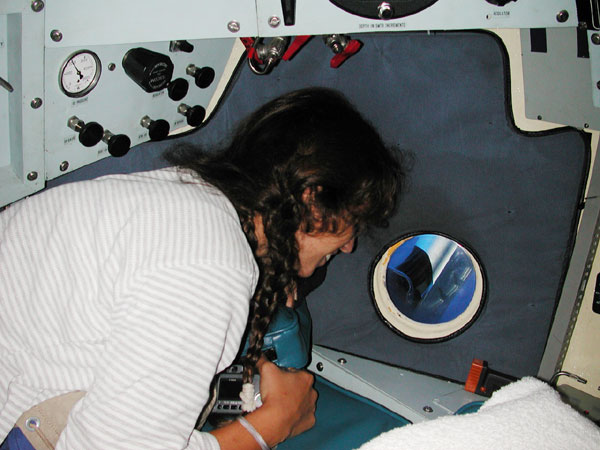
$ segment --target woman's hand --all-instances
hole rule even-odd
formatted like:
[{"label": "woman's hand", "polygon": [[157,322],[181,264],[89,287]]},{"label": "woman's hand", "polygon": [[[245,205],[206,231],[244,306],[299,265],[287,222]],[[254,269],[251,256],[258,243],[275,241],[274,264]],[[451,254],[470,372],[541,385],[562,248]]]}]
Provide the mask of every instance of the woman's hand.
[{"label": "woman's hand", "polygon": [[[255,412],[269,413],[272,418],[268,420],[270,424],[276,425],[279,431],[287,430],[287,434],[278,437],[277,442],[271,443],[267,440],[273,446],[288,438],[299,434],[311,428],[315,422],[315,413],[317,393],[313,387],[314,383],[314,376],[305,370],[283,369],[270,362],[262,356],[257,365],[261,377],[260,386],[261,398],[263,406]],[[252,422],[252,418],[248,414],[247,419]]]},{"label": "woman's hand", "polygon": [[[315,413],[317,393],[313,387],[314,381],[314,376],[305,370],[283,369],[270,362],[263,356],[257,365],[261,377],[260,386],[262,406],[245,417],[260,434],[269,446],[273,447],[290,437],[297,435],[311,428],[315,422]],[[222,450],[237,449],[258,449],[258,445],[252,436],[235,420],[230,424],[211,432],[218,440]]]}]

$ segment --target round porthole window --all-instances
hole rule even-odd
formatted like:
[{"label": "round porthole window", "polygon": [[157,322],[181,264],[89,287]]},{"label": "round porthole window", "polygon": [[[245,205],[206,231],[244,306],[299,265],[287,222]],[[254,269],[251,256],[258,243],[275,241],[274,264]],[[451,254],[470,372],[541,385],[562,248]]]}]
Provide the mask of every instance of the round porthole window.
[{"label": "round porthole window", "polygon": [[473,323],[483,308],[486,287],[484,271],[475,253],[464,244],[439,233],[428,232],[405,235],[386,246],[373,263],[370,276],[372,298],[379,315],[389,327],[410,340],[436,342],[449,339],[461,333]]}]

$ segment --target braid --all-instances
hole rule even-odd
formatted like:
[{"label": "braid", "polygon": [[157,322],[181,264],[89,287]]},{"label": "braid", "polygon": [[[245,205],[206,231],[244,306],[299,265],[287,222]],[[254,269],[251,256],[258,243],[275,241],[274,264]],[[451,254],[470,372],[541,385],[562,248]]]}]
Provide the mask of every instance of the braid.
[{"label": "braid", "polygon": [[[264,255],[257,257],[260,270],[260,276],[257,289],[251,303],[250,316],[249,346],[244,361],[244,382],[251,382],[261,351],[265,335],[278,306],[286,303],[288,296],[296,286],[296,269],[298,254],[294,236],[299,224],[297,211],[301,208],[299,202],[291,195],[282,194],[289,191],[285,183],[277,183],[278,189],[261,202],[264,207],[262,216],[264,231],[267,242],[267,249]],[[278,205],[277,209],[272,205]]]}]

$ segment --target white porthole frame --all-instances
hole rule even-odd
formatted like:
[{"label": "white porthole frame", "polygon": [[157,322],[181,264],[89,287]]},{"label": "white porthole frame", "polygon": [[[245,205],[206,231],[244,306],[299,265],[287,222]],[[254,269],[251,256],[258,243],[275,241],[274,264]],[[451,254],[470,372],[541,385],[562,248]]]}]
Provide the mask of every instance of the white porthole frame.
[{"label": "white porthole frame", "polygon": [[[384,248],[375,259],[371,267],[369,280],[370,284],[370,292],[375,309],[382,320],[394,331],[407,339],[422,342],[441,342],[452,338],[460,334],[470,327],[480,314],[485,303],[486,291],[486,279],[484,269],[474,251],[466,245],[447,235],[437,232],[426,231],[407,234],[388,244]],[[472,300],[464,311],[455,318],[447,322],[436,324],[426,324],[411,319],[399,311],[388,294],[386,281],[387,275],[387,266],[394,251],[408,240],[422,234],[432,234],[447,238],[457,243],[465,252],[471,260],[475,269],[475,288],[473,297],[476,301]]]}]

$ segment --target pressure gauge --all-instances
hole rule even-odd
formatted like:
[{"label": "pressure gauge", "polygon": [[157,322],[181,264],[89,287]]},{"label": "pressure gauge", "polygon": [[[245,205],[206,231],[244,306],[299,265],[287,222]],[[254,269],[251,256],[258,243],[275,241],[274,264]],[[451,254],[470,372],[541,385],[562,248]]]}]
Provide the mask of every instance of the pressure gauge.
[{"label": "pressure gauge", "polygon": [[101,72],[101,64],[100,60],[96,54],[88,50],[82,50],[72,54],[66,59],[61,68],[59,75],[59,84],[62,91],[69,97],[81,97],[87,95],[97,85]]}]

